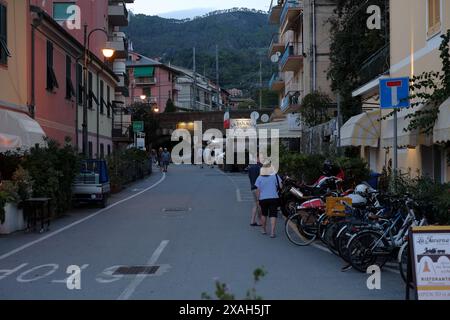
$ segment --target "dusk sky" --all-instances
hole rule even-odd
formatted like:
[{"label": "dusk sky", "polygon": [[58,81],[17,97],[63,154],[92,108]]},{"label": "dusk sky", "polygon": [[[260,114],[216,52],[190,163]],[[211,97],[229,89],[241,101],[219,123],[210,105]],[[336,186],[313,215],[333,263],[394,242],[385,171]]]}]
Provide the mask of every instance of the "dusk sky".
[{"label": "dusk sky", "polygon": [[186,15],[190,15],[194,12],[204,13],[209,11],[227,9],[235,7],[242,7],[268,11],[270,4],[270,0],[187,0],[189,1],[183,0],[157,1],[153,0],[135,0],[135,4],[128,4],[127,7],[132,9],[133,13],[144,13],[150,15],[159,15],[164,13],[173,12],[186,11]]}]

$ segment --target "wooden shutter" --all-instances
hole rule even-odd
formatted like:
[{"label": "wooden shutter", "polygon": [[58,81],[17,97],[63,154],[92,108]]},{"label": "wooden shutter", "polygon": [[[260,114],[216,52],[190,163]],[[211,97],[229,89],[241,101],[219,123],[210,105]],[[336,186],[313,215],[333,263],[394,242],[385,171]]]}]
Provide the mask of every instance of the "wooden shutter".
[{"label": "wooden shutter", "polygon": [[441,28],[441,9],[440,0],[427,0],[428,4],[428,29],[427,33],[429,37],[439,32]]}]

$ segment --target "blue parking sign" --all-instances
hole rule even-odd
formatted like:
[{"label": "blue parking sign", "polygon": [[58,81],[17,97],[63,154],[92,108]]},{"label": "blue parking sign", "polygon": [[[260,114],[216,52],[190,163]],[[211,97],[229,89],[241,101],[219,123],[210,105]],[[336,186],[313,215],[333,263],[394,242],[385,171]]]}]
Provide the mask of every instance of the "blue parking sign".
[{"label": "blue parking sign", "polygon": [[380,106],[382,109],[403,108],[410,106],[409,95],[409,84],[410,80],[407,76],[402,78],[388,78],[380,80]]}]

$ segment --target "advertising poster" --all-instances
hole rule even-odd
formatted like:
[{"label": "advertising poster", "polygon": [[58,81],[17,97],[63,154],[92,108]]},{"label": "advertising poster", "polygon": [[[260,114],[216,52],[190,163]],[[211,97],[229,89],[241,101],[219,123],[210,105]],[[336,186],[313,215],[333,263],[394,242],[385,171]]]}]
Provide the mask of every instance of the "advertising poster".
[{"label": "advertising poster", "polygon": [[450,300],[450,227],[417,227],[412,229],[413,253],[413,266],[418,298],[420,300]]}]

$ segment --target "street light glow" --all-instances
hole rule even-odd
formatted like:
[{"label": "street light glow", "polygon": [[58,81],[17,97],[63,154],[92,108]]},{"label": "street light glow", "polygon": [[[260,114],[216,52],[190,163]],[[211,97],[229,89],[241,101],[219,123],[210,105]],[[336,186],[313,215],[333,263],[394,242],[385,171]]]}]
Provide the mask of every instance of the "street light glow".
[{"label": "street light glow", "polygon": [[110,58],[114,55],[115,51],[114,49],[109,48],[105,48],[101,50],[103,51],[102,52],[105,58]]}]

